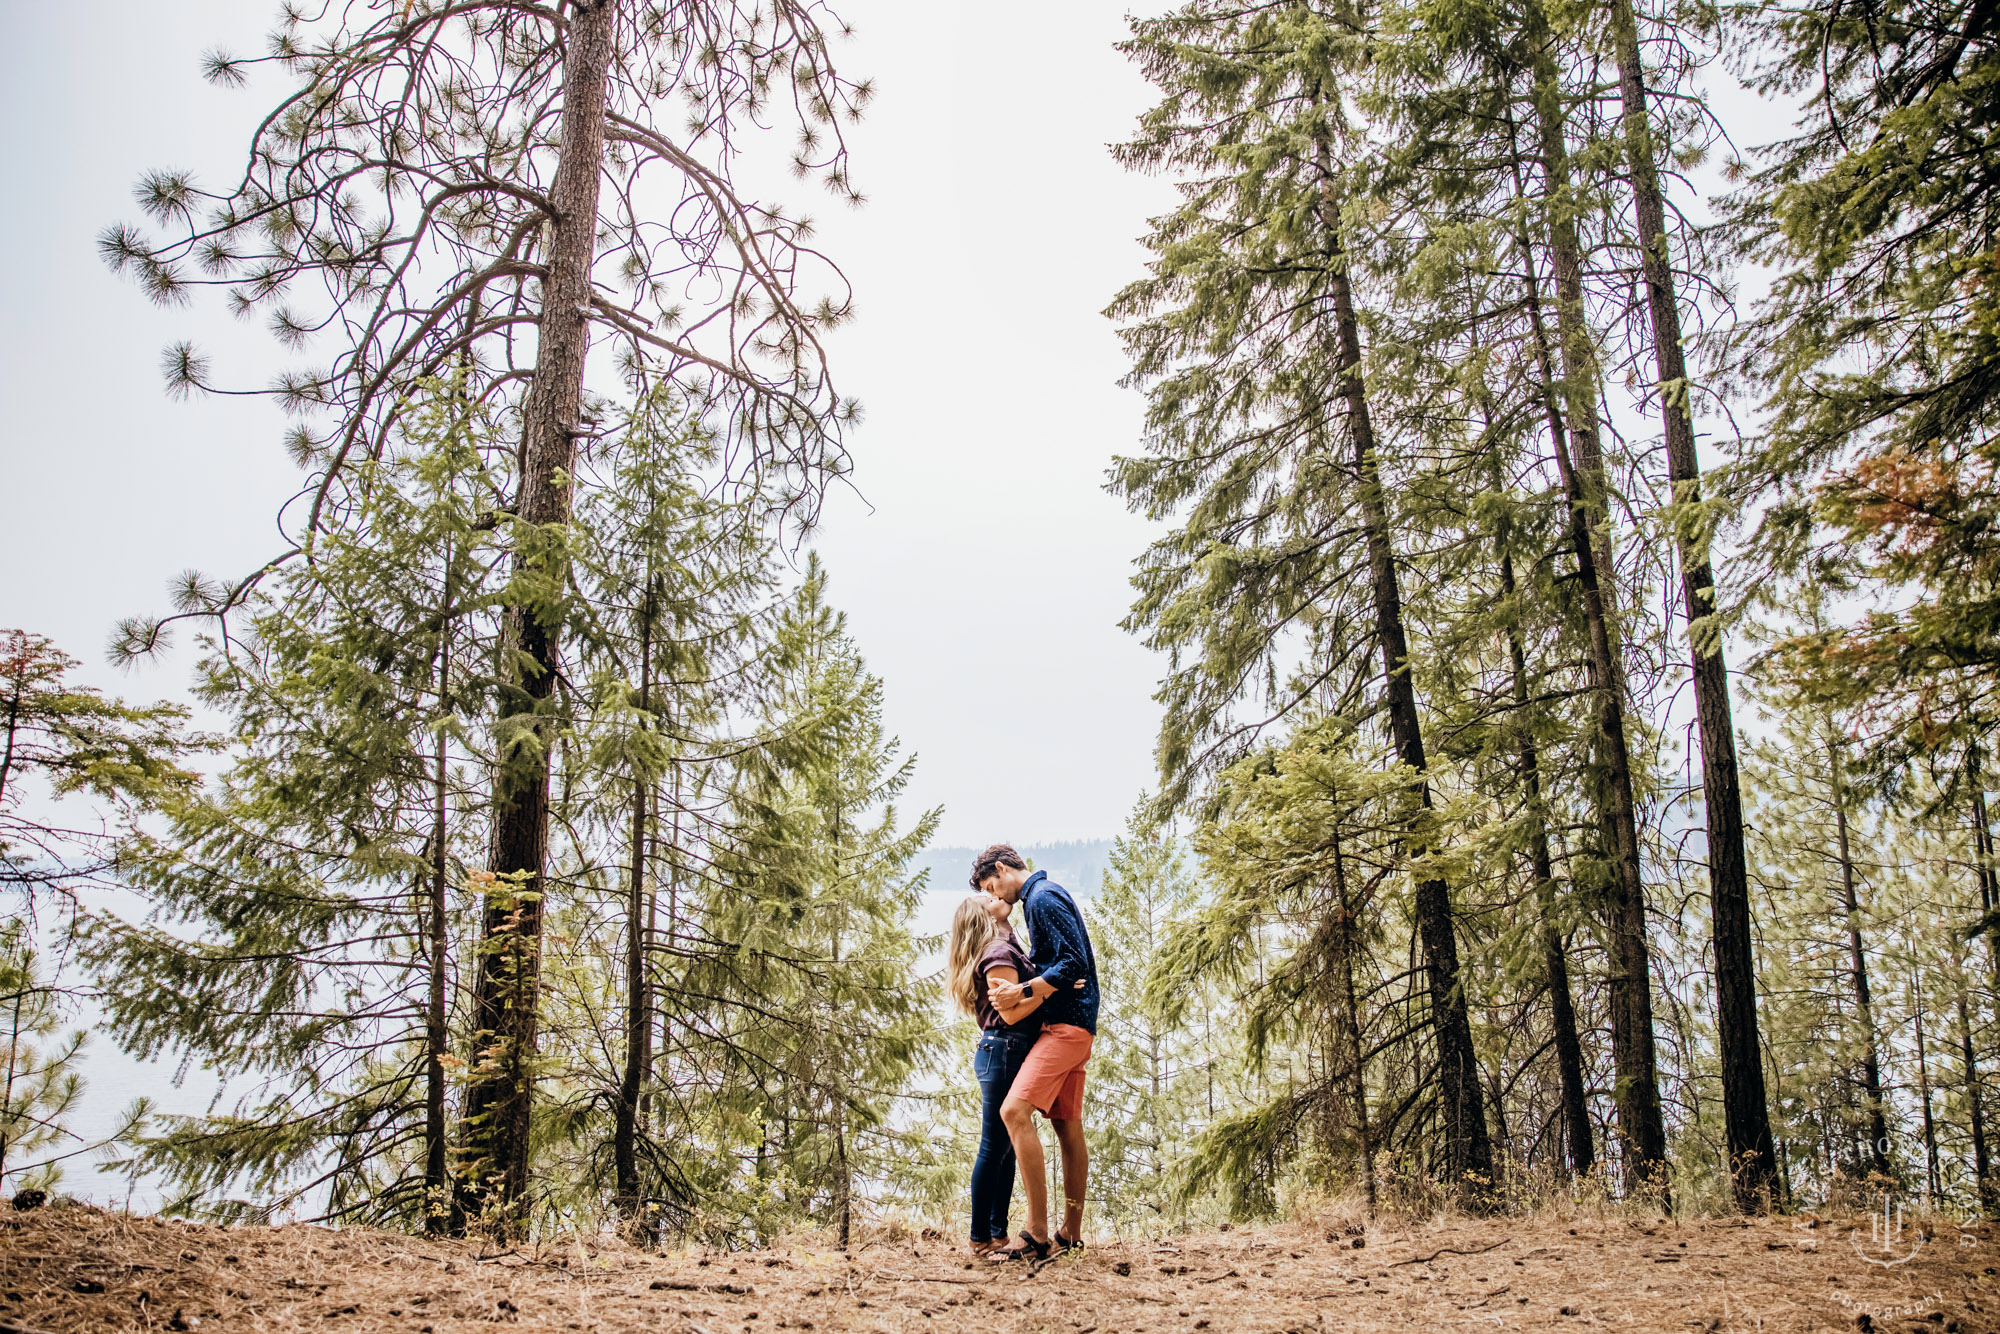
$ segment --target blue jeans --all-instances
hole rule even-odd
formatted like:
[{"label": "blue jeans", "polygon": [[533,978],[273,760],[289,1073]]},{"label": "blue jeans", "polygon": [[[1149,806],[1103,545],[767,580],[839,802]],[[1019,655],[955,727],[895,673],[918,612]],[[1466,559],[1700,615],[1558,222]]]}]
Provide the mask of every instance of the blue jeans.
[{"label": "blue jeans", "polygon": [[1008,1213],[1015,1177],[1016,1159],[1010,1136],[1000,1116],[1000,1108],[1037,1035],[1032,1029],[990,1030],[983,1035],[975,1051],[974,1070],[982,1091],[982,1133],[971,1176],[971,1241],[976,1242],[1004,1242],[1009,1238]]}]

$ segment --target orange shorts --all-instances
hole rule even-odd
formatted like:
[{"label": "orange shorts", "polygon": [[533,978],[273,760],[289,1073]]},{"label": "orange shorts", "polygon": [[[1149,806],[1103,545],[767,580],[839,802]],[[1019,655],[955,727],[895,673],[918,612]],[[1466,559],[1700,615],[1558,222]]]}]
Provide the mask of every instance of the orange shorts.
[{"label": "orange shorts", "polygon": [[1045,1027],[1027,1055],[1011,1087],[1009,1097],[1023,1099],[1052,1119],[1076,1120],[1081,1118],[1085,1070],[1094,1042],[1092,1033],[1076,1025],[1052,1024]]}]

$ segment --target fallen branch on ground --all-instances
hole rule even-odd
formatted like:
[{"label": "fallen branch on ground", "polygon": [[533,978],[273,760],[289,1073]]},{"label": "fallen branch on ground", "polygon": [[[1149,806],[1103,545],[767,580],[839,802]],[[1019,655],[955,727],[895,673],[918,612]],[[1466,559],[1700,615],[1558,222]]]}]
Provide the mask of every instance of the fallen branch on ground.
[{"label": "fallen branch on ground", "polygon": [[1447,1254],[1466,1256],[1482,1254],[1509,1243],[1512,1238],[1504,1238],[1491,1245],[1471,1250],[1444,1247],[1426,1256],[1412,1258],[1390,1263],[1391,1268],[1410,1264],[1427,1263]]}]

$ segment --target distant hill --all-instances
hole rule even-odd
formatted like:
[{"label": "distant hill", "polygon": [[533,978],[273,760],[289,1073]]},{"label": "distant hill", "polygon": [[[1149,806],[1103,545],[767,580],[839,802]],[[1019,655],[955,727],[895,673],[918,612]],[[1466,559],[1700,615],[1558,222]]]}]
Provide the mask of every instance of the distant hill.
[{"label": "distant hill", "polygon": [[[1097,839],[1014,845],[1035,870],[1046,870],[1052,879],[1082,896],[1096,892],[1114,839]],[[970,847],[935,847],[926,849],[911,863],[912,871],[929,868],[928,891],[969,892],[967,880],[973,860],[982,849]]]}]

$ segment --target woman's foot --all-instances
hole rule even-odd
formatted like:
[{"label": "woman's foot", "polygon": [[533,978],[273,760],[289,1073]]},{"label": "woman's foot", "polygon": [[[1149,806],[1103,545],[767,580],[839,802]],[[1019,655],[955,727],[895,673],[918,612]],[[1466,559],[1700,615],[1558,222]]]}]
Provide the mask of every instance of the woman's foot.
[{"label": "woman's foot", "polygon": [[977,1258],[991,1255],[1002,1248],[1002,1242],[987,1240],[974,1240],[969,1243],[969,1250],[971,1255]]}]

